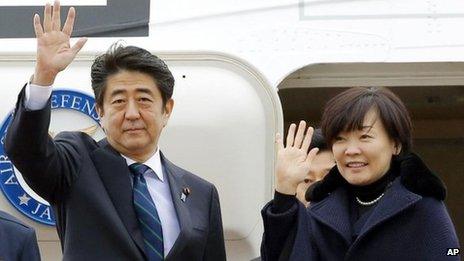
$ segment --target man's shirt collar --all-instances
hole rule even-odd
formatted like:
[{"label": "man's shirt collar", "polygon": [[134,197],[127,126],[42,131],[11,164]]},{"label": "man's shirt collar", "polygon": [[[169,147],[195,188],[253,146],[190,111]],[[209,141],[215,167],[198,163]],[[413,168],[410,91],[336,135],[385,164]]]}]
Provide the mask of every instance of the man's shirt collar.
[{"label": "man's shirt collar", "polygon": [[[142,163],[146,165],[152,169],[156,174],[159,180],[163,181],[164,183],[164,178],[163,174],[159,148],[158,147],[156,151],[147,161],[143,162],[138,162],[138,163]],[[137,163],[137,162],[130,158],[122,154],[120,155],[125,159],[128,166],[129,166],[134,163]]]}]

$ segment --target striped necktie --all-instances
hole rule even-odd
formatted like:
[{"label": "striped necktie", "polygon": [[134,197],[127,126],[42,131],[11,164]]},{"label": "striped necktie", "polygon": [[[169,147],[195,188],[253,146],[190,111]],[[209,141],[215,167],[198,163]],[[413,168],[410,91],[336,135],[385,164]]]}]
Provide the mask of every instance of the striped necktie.
[{"label": "striped necktie", "polygon": [[141,231],[144,239],[145,251],[147,257],[149,261],[155,261],[164,260],[164,252],[162,226],[156,207],[150,195],[144,176],[145,173],[150,173],[155,174],[153,170],[144,164],[134,163],[129,166],[130,169],[133,175],[133,201],[135,210]]}]

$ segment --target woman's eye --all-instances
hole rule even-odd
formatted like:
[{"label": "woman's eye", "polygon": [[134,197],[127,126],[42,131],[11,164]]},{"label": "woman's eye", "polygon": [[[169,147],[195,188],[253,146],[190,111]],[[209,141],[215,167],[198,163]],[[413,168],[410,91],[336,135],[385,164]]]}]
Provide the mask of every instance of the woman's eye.
[{"label": "woman's eye", "polygon": [[366,134],[362,134],[364,135],[361,135],[361,139],[366,139],[371,138],[371,136]]},{"label": "woman's eye", "polygon": [[336,141],[340,141],[343,140],[343,137],[339,136],[336,136],[334,140]]}]

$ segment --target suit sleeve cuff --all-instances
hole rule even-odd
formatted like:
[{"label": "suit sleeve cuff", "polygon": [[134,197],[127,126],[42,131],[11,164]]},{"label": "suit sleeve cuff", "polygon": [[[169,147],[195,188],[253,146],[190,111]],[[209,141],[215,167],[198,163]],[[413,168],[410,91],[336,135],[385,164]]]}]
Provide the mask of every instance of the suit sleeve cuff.
[{"label": "suit sleeve cuff", "polygon": [[294,195],[291,195],[283,194],[277,191],[275,191],[274,196],[274,202],[272,206],[272,210],[271,211],[276,214],[283,213],[289,210],[296,203],[296,199]]}]

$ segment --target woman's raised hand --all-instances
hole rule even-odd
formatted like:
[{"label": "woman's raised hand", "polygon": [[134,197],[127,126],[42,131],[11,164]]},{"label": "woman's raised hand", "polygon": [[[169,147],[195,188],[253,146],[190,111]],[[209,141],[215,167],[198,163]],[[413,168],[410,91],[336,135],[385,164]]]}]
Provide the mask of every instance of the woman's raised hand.
[{"label": "woman's raised hand", "polygon": [[291,124],[289,128],[285,146],[284,146],[282,137],[278,132],[276,136],[277,152],[276,175],[276,190],[281,193],[291,195],[295,195],[298,184],[304,181],[308,174],[311,163],[318,151],[318,148],[313,148],[308,153],[314,129],[311,127],[306,128],[306,121],[300,121],[297,131],[296,129],[296,124]]}]

